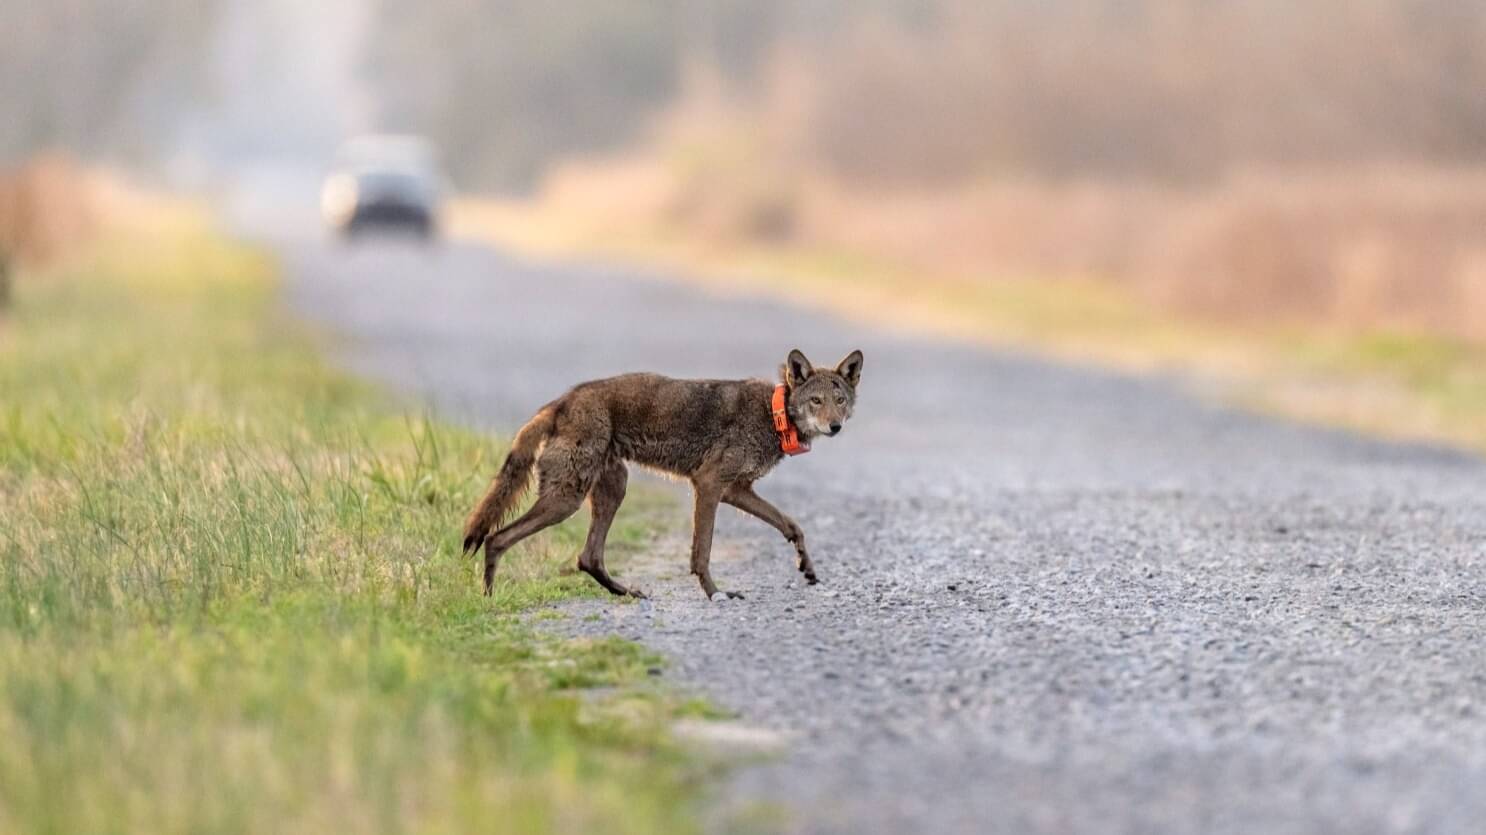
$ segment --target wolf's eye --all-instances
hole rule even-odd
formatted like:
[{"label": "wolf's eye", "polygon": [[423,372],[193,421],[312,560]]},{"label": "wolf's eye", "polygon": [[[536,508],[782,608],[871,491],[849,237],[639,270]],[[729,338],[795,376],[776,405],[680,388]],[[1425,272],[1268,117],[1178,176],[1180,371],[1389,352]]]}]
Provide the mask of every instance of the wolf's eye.
[{"label": "wolf's eye", "polygon": [[817,396],[809,398],[811,405],[816,406],[820,406],[822,403],[822,399]]},{"label": "wolf's eye", "polygon": [[838,396],[836,399],[836,405],[844,405],[846,402],[846,398],[843,396]]}]

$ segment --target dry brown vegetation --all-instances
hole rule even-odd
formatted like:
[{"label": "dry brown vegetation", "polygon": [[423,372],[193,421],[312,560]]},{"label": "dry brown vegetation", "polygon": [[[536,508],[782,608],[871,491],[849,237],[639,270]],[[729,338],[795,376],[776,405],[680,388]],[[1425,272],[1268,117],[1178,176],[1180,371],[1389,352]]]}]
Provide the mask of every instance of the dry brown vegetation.
[{"label": "dry brown vegetation", "polygon": [[564,165],[549,181],[541,200],[569,212],[604,217],[615,228],[660,228],[720,247],[758,244],[821,248],[966,281],[1080,279],[1110,282],[1145,303],[1176,313],[1226,323],[1419,330],[1467,339],[1486,339],[1486,170],[1375,167],[1306,173],[1254,172],[1200,187],[1103,182],[1051,183],[978,181],[967,185],[863,189],[825,177],[785,176],[743,166],[697,164],[682,154]]},{"label": "dry brown vegetation", "polygon": [[1156,310],[1223,321],[1367,330],[1410,329],[1468,339],[1486,339],[1486,99],[1475,92],[1486,86],[1486,10],[1441,0],[1203,3],[1190,0],[1068,0],[1045,4],[936,0],[926,3],[879,2],[838,7],[815,29],[786,4],[766,17],[749,70],[728,69],[705,59],[691,64],[679,96],[636,149],[620,157],[559,165],[545,183],[543,199],[574,209],[601,207],[616,225],[649,225],[713,243],[820,248],[967,281],[1076,277],[1109,283]]},{"label": "dry brown vegetation", "polygon": [[1073,276],[1111,281],[1150,305],[1211,320],[1272,325],[1316,325],[1354,329],[1416,329],[1462,337],[1486,337],[1486,175],[1475,171],[1372,169],[1300,175],[1271,172],[1231,178],[1204,188],[1135,186],[1122,184],[980,185],[949,190],[867,195],[824,185],[801,200],[799,234],[805,239],[971,280]]},{"label": "dry brown vegetation", "polygon": [[13,168],[0,170],[0,256],[18,265],[39,265],[52,261],[74,250],[97,232],[100,222],[102,185],[97,176],[85,171],[65,156],[50,154],[40,156]]},{"label": "dry brown vegetation", "polygon": [[816,41],[782,36],[746,82],[699,63],[692,66],[678,101],[657,119],[647,138],[626,153],[557,164],[544,182],[541,201],[607,217],[615,227],[658,228],[718,245],[755,244],[818,247],[968,281],[1077,277],[1110,283],[1160,310],[1229,322],[1367,329],[1412,329],[1467,339],[1486,339],[1486,115],[1486,100],[1459,94],[1486,76],[1486,60],[1466,45],[1486,28],[1486,14],[1458,13],[1446,5],[1381,2],[1284,9],[1260,2],[1236,7],[1151,0],[1113,16],[1106,4],[1088,0],[1033,13],[1018,4],[940,2],[931,19],[916,26],[870,16]]}]

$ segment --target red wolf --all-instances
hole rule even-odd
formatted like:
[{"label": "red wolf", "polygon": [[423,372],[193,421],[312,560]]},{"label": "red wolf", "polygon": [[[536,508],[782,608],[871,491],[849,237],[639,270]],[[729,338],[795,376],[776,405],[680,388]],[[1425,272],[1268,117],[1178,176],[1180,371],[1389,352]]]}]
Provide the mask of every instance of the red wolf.
[{"label": "red wolf", "polygon": [[[779,385],[762,380],[679,380],[648,373],[633,373],[580,384],[540,409],[517,433],[505,462],[465,525],[464,550],[468,554],[484,548],[484,592],[489,595],[500,557],[517,542],[574,514],[586,496],[591,504],[591,524],[577,566],[614,595],[645,596],[613,579],[604,567],[604,546],[609,527],[626,493],[628,462],[690,480],[695,496],[691,568],[708,598],[743,597],[737,592],[718,592],[708,567],[718,503],[727,503],[772,525],[796,548],[799,569],[809,584],[818,582],[799,525],[753,491],[753,483],[770,471],[785,455],[807,451],[813,437],[837,434],[852,412],[864,357],[854,350],[833,369],[815,368],[800,350],[792,350],[781,368]],[[534,466],[538,474],[538,498],[526,513],[508,524],[502,523],[527,487]]]}]

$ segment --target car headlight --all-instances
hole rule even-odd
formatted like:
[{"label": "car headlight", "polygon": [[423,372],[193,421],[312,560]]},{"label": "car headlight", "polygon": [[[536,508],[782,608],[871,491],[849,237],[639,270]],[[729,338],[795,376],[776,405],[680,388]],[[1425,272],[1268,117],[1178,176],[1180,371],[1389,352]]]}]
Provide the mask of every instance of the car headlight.
[{"label": "car headlight", "polygon": [[355,179],[349,175],[334,175],[327,179],[322,190],[322,210],[326,217],[335,221],[345,220],[354,212],[358,197],[358,189]]}]

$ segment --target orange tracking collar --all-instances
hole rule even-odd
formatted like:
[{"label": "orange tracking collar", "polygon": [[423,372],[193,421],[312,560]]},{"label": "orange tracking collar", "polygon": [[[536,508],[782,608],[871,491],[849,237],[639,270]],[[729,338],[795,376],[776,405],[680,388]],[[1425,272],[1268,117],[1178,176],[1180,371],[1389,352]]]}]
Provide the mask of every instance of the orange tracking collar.
[{"label": "orange tracking collar", "polygon": [[809,444],[801,441],[798,431],[791,421],[787,411],[786,398],[787,390],[785,385],[781,383],[775,387],[772,398],[772,414],[774,427],[779,436],[781,450],[787,455],[793,456],[805,453],[810,450]]}]

